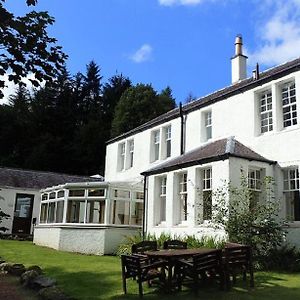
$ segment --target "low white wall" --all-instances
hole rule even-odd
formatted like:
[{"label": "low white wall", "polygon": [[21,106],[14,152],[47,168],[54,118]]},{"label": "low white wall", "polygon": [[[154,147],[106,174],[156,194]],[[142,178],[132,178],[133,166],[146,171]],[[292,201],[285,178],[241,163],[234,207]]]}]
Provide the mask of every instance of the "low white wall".
[{"label": "low white wall", "polygon": [[33,242],[37,245],[44,246],[56,249],[59,249],[60,237],[60,228],[52,228],[46,227],[48,228],[42,228],[38,226],[36,226],[34,230],[34,240]]},{"label": "low white wall", "polygon": [[71,252],[76,252],[86,254],[104,255],[105,254],[114,254],[118,246],[126,236],[138,234],[138,229],[133,228],[105,227],[63,226],[54,226],[40,225],[35,227],[33,242],[38,245],[45,246],[59,250]]}]

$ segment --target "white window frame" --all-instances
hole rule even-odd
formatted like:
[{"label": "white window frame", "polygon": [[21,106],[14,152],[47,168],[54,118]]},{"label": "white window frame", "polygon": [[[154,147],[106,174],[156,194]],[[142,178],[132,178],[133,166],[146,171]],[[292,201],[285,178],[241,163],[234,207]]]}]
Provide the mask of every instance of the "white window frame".
[{"label": "white window frame", "polygon": [[273,131],[274,126],[273,123],[273,115],[272,90],[268,89],[264,91],[259,93],[259,105],[260,125],[260,130],[261,134],[267,133],[268,132]]},{"label": "white window frame", "polygon": [[[165,140],[165,158],[167,158],[171,157],[172,145],[171,146],[172,133],[172,129],[170,124],[169,126],[168,126],[164,128]],[[169,148],[169,152],[168,154],[168,150]]]},{"label": "white window frame", "polygon": [[207,141],[211,139],[212,137],[212,112],[211,110],[204,112],[204,119],[206,139]]},{"label": "white window frame", "polygon": [[294,80],[286,83],[280,86],[281,108],[282,106],[282,122],[283,128],[286,128],[297,125],[298,121],[297,120],[297,108],[296,89],[295,82]]},{"label": "white window frame", "polygon": [[187,213],[188,203],[188,198],[187,181],[188,183],[187,176],[187,172],[183,172],[178,174],[179,182],[179,199],[180,219],[180,223],[187,221],[188,217],[188,211]]},{"label": "white window frame", "polygon": [[[300,223],[300,218],[297,220],[295,220],[295,210],[293,202],[294,202],[293,195],[296,192],[300,193],[300,185],[299,180],[300,182],[299,173],[299,169],[298,165],[293,167],[283,168],[283,192],[285,201],[286,211],[286,217],[292,219],[290,220],[295,222]],[[300,202],[300,197],[298,194],[298,199]]]},{"label": "white window frame", "polygon": [[154,162],[160,160],[160,149],[161,143],[160,138],[161,136],[160,129],[159,129],[152,131],[152,162]]},{"label": "white window frame", "polygon": [[250,167],[248,170],[248,186],[249,190],[257,192],[261,192],[262,180],[262,170],[258,168],[256,168]]},{"label": "white window frame", "polygon": [[122,171],[125,170],[125,166],[126,150],[126,143],[124,142],[122,142],[118,144],[118,171]]},{"label": "white window frame", "polygon": [[134,139],[131,139],[127,141],[128,156],[127,161],[127,168],[131,168],[133,167],[134,157]]},{"label": "white window frame", "polygon": [[[202,217],[203,221],[209,221],[211,220],[212,212],[212,167],[205,167],[207,168],[200,169],[201,173],[201,178],[202,198]],[[204,202],[208,200],[206,199],[205,195],[207,194],[211,194],[209,195],[210,199],[210,218],[206,218],[205,213],[205,209],[206,203]]]},{"label": "white window frame", "polygon": [[160,201],[159,210],[160,215],[159,222],[160,224],[164,222],[166,222],[166,203],[167,185],[167,176],[162,176],[159,178],[160,188],[160,193],[159,197]]}]

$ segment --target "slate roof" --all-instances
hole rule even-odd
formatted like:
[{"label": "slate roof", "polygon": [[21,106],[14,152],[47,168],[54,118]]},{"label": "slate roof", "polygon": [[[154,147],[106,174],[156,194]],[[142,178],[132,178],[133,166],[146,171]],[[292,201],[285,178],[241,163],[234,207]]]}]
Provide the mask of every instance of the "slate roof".
[{"label": "slate roof", "polygon": [[9,187],[22,188],[35,189],[39,190],[44,188],[58,185],[67,183],[80,182],[94,182],[103,181],[103,178],[94,178],[86,176],[69,175],[60,173],[27,170],[10,168],[0,167],[0,187]]},{"label": "slate roof", "polygon": [[173,159],[171,159],[140,174],[143,175],[152,175],[179,169],[195,165],[199,165],[210,162],[228,159],[230,157],[234,157],[243,158],[249,160],[259,161],[264,162],[271,164],[275,164],[275,161],[269,160],[247,147],[238,141],[233,138],[235,137],[230,137],[230,138],[218,140],[202,146],[186,153]]},{"label": "slate roof", "polygon": [[[217,91],[206,96],[200,98],[183,106],[183,113],[185,114],[220,101],[237,94],[239,94],[276,79],[280,78],[289,74],[296,71],[300,71],[300,58],[291,61],[259,73],[259,79],[254,79],[251,77]],[[153,119],[148,122],[141,125],[123,134],[109,140],[106,144],[109,144],[127,137],[147,129],[169,121],[178,117],[180,117],[179,112],[179,107],[172,110]]]}]

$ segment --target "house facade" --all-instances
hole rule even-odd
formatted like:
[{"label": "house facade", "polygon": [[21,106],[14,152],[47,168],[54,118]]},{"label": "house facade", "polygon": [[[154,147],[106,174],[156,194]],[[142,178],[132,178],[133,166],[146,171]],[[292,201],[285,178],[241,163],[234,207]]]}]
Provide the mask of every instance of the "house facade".
[{"label": "house facade", "polygon": [[145,232],[157,234],[167,232],[176,235],[211,235],[222,238],[225,232],[215,231],[210,225],[210,221],[214,199],[211,192],[229,181],[234,185],[239,186],[242,174],[247,177],[249,187],[259,197],[263,193],[261,181],[266,175],[275,179],[275,196],[281,200],[281,215],[289,220],[288,241],[300,247],[300,198],[299,193],[300,143],[300,58],[260,73],[258,66],[250,78],[246,78],[246,63],[247,59],[242,50],[242,38],[237,36],[235,44],[235,54],[232,58],[232,85],[166,113],[120,136],[108,141],[107,146],[105,179],[109,181],[144,181],[145,199],[145,213],[144,228]]}]

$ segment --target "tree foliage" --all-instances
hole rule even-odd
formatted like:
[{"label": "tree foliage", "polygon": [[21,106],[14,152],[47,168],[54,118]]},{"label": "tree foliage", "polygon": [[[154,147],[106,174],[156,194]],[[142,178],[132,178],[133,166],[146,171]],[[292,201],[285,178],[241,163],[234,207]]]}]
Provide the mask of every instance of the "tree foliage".
[{"label": "tree foliage", "polygon": [[213,192],[214,202],[212,221],[215,225],[224,228],[230,241],[250,245],[252,249],[257,262],[260,263],[270,254],[272,250],[281,246],[285,239],[285,233],[283,229],[285,222],[279,215],[280,205],[279,200],[275,197],[273,188],[274,184],[274,180],[270,177],[264,178],[263,191],[259,202],[254,202],[254,198],[253,191],[249,189],[246,177],[242,176],[240,187],[235,187],[229,184],[226,184]]},{"label": "tree foliage", "polygon": [[[28,13],[24,16],[16,16],[7,10],[4,6],[5,0],[0,0],[0,77],[8,73],[8,80],[12,81],[16,84],[20,84],[25,85],[24,78],[30,74],[34,74],[34,78],[29,79],[34,86],[38,86],[42,81],[50,81],[57,77],[64,65],[67,56],[63,52],[61,46],[56,45],[56,39],[47,35],[47,28],[54,23],[54,18],[50,16],[47,12],[37,12],[33,11]],[[4,97],[1,89],[5,87],[5,79],[0,79],[0,98]],[[37,1],[33,0],[27,0],[27,5],[35,5]]]},{"label": "tree foliage", "polygon": [[159,94],[155,91],[151,85],[138,84],[129,88],[124,92],[116,107],[115,114],[112,123],[112,136],[116,136],[132,129],[174,108],[176,104],[171,92],[171,89],[168,87]]},{"label": "tree foliage", "polygon": [[[42,87],[30,94],[24,86],[20,85],[9,99],[9,105],[0,105],[0,165],[4,166],[87,175],[104,173],[106,142],[111,137],[112,121],[117,113],[117,109],[124,94],[132,88],[131,81],[121,74],[113,75],[107,82],[103,82],[101,68],[92,60],[86,67],[86,71],[72,76],[64,66],[61,70],[55,81],[48,82]],[[125,130],[142,123],[174,107],[175,103],[172,97],[170,88],[166,88],[159,94],[149,85],[139,85],[124,99],[129,100],[133,94],[136,102],[135,110],[128,112],[134,115],[123,122],[131,122],[128,126],[123,123]]]}]

